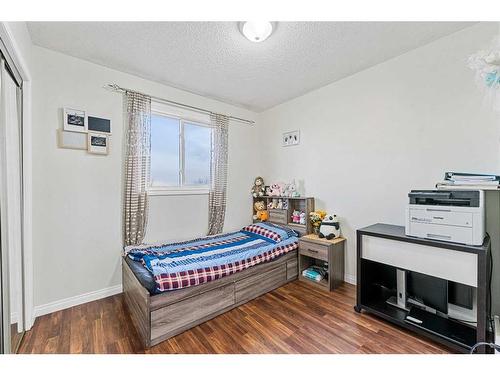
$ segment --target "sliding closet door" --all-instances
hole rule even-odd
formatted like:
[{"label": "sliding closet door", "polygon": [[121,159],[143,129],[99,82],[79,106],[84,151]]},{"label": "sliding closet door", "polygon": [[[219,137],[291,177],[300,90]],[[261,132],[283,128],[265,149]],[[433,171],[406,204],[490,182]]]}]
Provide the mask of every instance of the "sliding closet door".
[{"label": "sliding closet door", "polygon": [[22,235],[22,181],[21,114],[20,98],[22,94],[20,89],[6,68],[4,60],[1,64],[0,94],[0,205],[2,284],[2,320],[3,324],[2,331],[4,352],[15,352],[20,342],[24,328],[23,320],[24,314],[23,308]]}]

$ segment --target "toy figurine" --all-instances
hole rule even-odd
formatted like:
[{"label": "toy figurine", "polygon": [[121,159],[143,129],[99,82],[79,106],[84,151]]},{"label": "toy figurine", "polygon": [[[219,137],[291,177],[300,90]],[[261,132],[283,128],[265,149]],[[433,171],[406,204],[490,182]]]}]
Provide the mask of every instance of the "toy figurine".
[{"label": "toy figurine", "polygon": [[260,197],[264,196],[265,190],[264,181],[262,177],[256,177],[254,182],[254,186],[253,186],[251,191],[254,198]]},{"label": "toy figurine", "polygon": [[305,212],[301,212],[299,216],[299,223],[303,225],[307,224],[306,223],[306,216]]},{"label": "toy figurine", "polygon": [[284,183],[278,182],[277,183],[273,183],[270,187],[270,196],[273,196],[280,197],[283,195],[285,187]]},{"label": "toy figurine", "polygon": [[294,179],[287,187],[287,196],[290,197],[299,197],[300,195],[297,191],[297,189],[296,184]]},{"label": "toy figurine", "polygon": [[329,240],[334,239],[332,238],[340,237],[340,225],[338,219],[336,215],[326,215],[326,217],[322,220],[319,231],[319,238],[325,238]]},{"label": "toy figurine", "polygon": [[277,207],[275,208],[279,209],[283,209],[283,200],[281,199],[279,199],[277,205]]},{"label": "toy figurine", "polygon": [[254,203],[254,208],[256,212],[256,213],[253,217],[254,220],[267,221],[268,217],[268,211],[264,209],[266,208],[264,201],[258,201]]},{"label": "toy figurine", "polygon": [[278,199],[274,198],[272,200],[272,209],[276,209],[278,205]]},{"label": "toy figurine", "polygon": [[283,208],[284,210],[288,210],[289,206],[288,208],[289,203],[287,199],[286,198],[283,202]]}]

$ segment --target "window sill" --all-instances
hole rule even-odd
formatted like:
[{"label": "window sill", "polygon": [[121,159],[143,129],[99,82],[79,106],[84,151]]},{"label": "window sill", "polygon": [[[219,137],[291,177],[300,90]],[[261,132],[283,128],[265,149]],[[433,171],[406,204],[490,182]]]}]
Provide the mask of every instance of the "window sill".
[{"label": "window sill", "polygon": [[172,188],[152,188],[148,190],[148,196],[168,196],[191,195],[209,195],[209,188],[182,188],[178,189]]}]

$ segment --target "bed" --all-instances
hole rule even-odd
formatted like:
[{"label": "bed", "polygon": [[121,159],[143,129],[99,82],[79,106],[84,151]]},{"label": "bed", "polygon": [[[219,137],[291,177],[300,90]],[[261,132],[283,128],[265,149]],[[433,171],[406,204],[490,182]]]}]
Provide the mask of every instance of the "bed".
[{"label": "bed", "polygon": [[298,236],[292,229],[270,223],[256,223],[245,227],[239,231],[175,243],[126,247],[122,264],[124,299],[144,346],[148,348],[261,295],[279,287],[297,278],[298,274],[297,256]]}]

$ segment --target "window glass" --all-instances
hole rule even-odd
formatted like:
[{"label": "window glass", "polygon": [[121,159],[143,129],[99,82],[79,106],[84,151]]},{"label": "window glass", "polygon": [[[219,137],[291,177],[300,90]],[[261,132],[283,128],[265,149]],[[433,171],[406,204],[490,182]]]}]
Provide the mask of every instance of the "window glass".
[{"label": "window glass", "polygon": [[179,186],[180,182],[180,153],[179,140],[180,120],[162,115],[152,114],[151,119],[151,186],[156,187],[165,186],[170,187],[175,186]]},{"label": "window glass", "polygon": [[185,185],[208,185],[210,177],[211,149],[211,138],[212,130],[208,127],[185,122],[184,127],[184,149],[185,159],[184,163],[185,167],[184,176],[184,181]]}]

